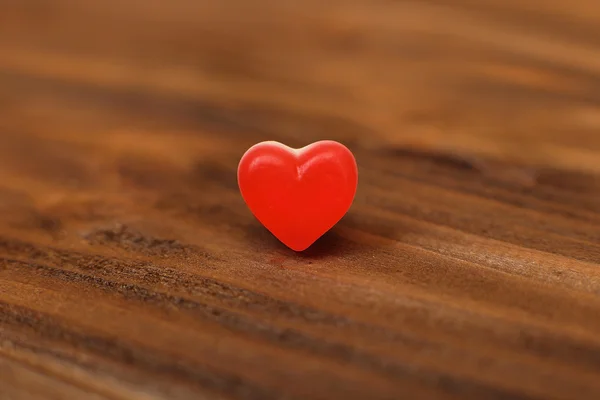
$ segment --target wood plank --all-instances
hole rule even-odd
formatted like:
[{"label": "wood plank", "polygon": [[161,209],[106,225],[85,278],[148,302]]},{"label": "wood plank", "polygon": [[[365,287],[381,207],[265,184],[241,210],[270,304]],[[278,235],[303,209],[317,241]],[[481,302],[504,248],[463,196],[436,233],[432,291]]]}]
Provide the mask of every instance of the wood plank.
[{"label": "wood plank", "polygon": [[[597,399],[600,395],[600,16],[596,1],[436,0],[232,1],[87,0],[0,0],[0,397],[10,399],[421,399]],[[346,218],[304,253],[294,253],[283,246],[252,217],[240,196],[236,180],[236,166],[245,149],[261,140],[276,140],[297,147],[322,139],[340,140],[355,153],[361,174],[356,200]]]}]

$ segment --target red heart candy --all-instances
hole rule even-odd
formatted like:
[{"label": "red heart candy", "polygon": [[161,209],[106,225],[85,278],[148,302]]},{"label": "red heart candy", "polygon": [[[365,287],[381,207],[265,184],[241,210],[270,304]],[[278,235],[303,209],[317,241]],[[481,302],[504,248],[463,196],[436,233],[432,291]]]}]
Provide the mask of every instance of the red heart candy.
[{"label": "red heart candy", "polygon": [[242,196],[252,213],[271,233],[292,250],[301,251],[306,249],[331,228],[344,216],[352,204],[356,191],[358,180],[357,164],[353,155],[345,146],[337,142],[328,140],[316,142],[300,149],[293,149],[275,141],[262,142],[251,147],[243,156],[238,167],[238,183]]}]

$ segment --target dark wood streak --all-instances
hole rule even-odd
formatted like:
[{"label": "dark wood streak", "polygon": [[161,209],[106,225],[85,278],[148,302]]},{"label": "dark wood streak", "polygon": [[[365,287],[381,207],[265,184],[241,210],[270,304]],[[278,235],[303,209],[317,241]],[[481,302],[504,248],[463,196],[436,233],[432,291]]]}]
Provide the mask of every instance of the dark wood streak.
[{"label": "dark wood streak", "polygon": [[[157,365],[156,361],[147,356],[149,352],[142,349],[136,349],[131,346],[88,335],[67,331],[51,322],[47,317],[38,313],[34,314],[27,310],[19,310],[12,306],[0,304],[0,308],[3,312],[2,323],[27,327],[44,333],[46,337],[77,343],[94,353],[156,372],[189,380],[213,390],[218,389],[225,392],[240,390],[250,398],[273,398],[273,396],[254,388],[246,387],[246,384],[233,377],[221,377],[209,376],[197,366],[183,367],[179,363],[171,365]],[[534,397],[504,391],[475,382],[446,375],[421,370],[416,373],[410,365],[404,365],[361,354],[355,354],[353,350],[342,346],[312,343],[305,345],[306,339],[287,331],[284,336],[278,334],[270,339],[278,343],[282,340],[293,343],[292,347],[315,350],[317,354],[343,359],[347,362],[357,363],[376,370],[395,379],[403,380],[407,378],[433,386],[454,395],[469,396],[484,396],[491,399],[529,399]],[[187,307],[179,301],[177,306]],[[240,384],[244,389],[238,388]]]},{"label": "dark wood streak", "polygon": [[243,395],[252,399],[267,399],[276,398],[274,394],[253,386],[237,377],[220,374],[204,369],[198,365],[185,365],[179,360],[173,360],[169,363],[165,363],[162,359],[153,357],[151,352],[143,348],[137,348],[130,344],[121,343],[117,340],[104,338],[63,328],[49,317],[43,314],[5,304],[0,304],[0,310],[2,310],[2,323],[12,326],[18,326],[44,334],[46,338],[72,343],[76,343],[91,353],[114,359],[122,363],[135,366],[152,372],[187,380],[202,387],[235,395]]},{"label": "dark wood streak", "polygon": [[[2,2],[0,21],[0,399],[393,399],[597,399],[600,395],[600,121],[599,16],[596,1],[472,1],[352,0],[285,2],[270,0],[217,2],[120,0]],[[352,210],[332,229],[301,255],[288,250],[254,219],[238,193],[236,166],[245,149],[261,140],[276,140],[297,148],[321,139],[340,140],[356,154],[361,179]]]},{"label": "dark wood streak", "polygon": [[[305,114],[299,111],[257,103],[231,105],[214,101],[209,99],[181,94],[165,93],[145,88],[109,87],[77,84],[73,82],[43,78],[2,70],[0,64],[0,73],[9,84],[27,87],[33,91],[45,94],[60,93],[63,98],[76,102],[83,97],[98,107],[114,112],[125,109],[143,119],[151,116],[150,121],[155,124],[165,124],[171,127],[202,129],[204,134],[221,135],[225,133],[232,138],[240,139],[247,143],[267,137],[271,140],[284,141],[291,146],[303,146],[307,134],[314,138],[337,136],[336,132],[343,132],[342,138],[349,133],[357,137],[369,134],[369,129],[347,120],[326,115]],[[352,139],[345,139],[345,144],[350,146]]]}]

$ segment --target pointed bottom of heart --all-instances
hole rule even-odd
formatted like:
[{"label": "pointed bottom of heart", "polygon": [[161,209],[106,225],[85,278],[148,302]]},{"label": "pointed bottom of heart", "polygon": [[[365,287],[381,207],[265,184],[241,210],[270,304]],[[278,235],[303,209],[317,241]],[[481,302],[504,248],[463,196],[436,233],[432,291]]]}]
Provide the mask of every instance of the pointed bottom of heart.
[{"label": "pointed bottom of heart", "polygon": [[327,231],[317,236],[311,236],[315,239],[309,239],[302,237],[298,237],[290,234],[286,235],[277,235],[273,232],[269,231],[273,236],[283,244],[292,250],[296,252],[302,252],[306,250],[310,247],[324,235]]}]

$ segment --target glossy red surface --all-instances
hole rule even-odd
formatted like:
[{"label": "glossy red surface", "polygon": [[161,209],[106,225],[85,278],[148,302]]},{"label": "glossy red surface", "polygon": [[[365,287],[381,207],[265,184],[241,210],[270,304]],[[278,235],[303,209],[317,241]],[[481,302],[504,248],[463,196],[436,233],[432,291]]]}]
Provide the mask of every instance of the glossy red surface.
[{"label": "glossy red surface", "polygon": [[353,154],[343,145],[334,141],[319,141],[300,149],[293,149],[277,142],[269,141],[252,146],[243,156],[238,167],[238,182],[242,196],[253,214],[273,235],[290,248],[296,251],[302,251],[306,249],[340,220],[350,208],[354,198],[358,181],[357,165]]}]

